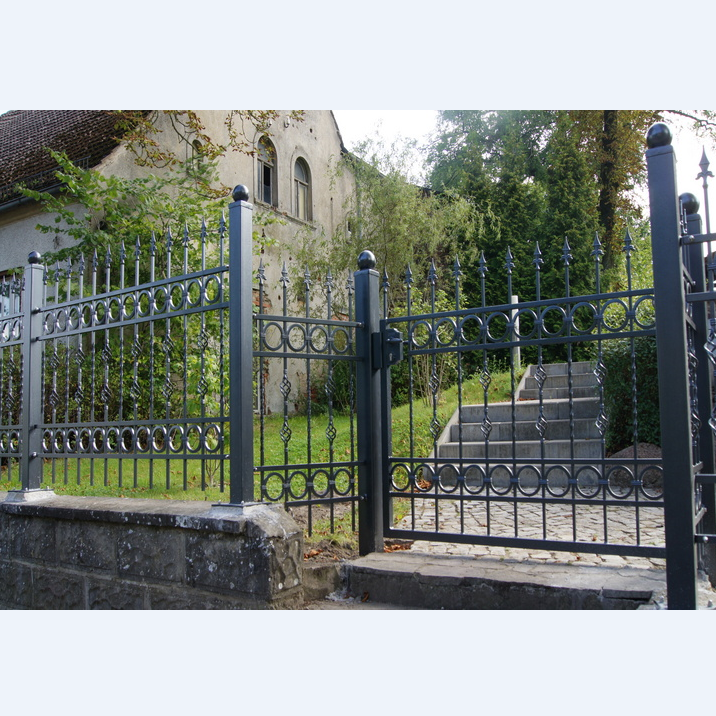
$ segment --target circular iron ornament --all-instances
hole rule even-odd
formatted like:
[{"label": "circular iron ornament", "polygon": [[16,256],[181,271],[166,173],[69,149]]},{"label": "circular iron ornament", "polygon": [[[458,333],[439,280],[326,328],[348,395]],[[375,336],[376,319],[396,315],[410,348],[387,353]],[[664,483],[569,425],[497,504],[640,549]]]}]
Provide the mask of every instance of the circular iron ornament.
[{"label": "circular iron ornament", "polygon": [[[559,306],[550,306],[540,312],[540,320],[542,323],[542,335],[553,337],[561,336],[564,332],[565,324],[568,320],[567,313],[563,307]],[[557,329],[553,331],[549,329],[547,317],[552,314],[556,314],[555,321],[558,325]]]},{"label": "circular iron ornament", "polygon": [[602,481],[600,473],[593,466],[582,466],[576,472],[576,490],[579,496],[589,499],[597,497],[600,493],[602,489]]},{"label": "circular iron ornament", "polygon": [[649,329],[655,327],[655,309],[653,296],[642,296],[634,304],[635,322],[641,328]]},{"label": "circular iron ornament", "polygon": [[152,447],[155,452],[164,452],[167,447],[167,432],[165,427],[161,426],[155,426],[152,431]]},{"label": "circular iron ornament", "polygon": [[11,431],[9,438],[9,453],[19,453],[20,445],[20,435],[18,431]]},{"label": "circular iron ornament", "polygon": [[6,321],[1,323],[2,327],[0,330],[0,343],[9,341],[10,329],[10,321]]},{"label": "circular iron ornament", "polygon": [[219,453],[222,446],[221,431],[217,424],[208,424],[204,430],[204,451],[208,453]]},{"label": "circular iron ornament", "polygon": [[[3,431],[0,435],[0,452],[5,453],[9,452],[9,434]],[[47,436],[47,430],[43,436],[43,448],[46,434]],[[51,439],[51,433],[50,435],[50,441]]]},{"label": "circular iron ornament", "polygon": [[308,489],[310,490],[311,494],[317,497],[324,497],[329,494],[331,486],[330,476],[328,472],[324,470],[317,470],[312,474],[312,478],[308,485]]},{"label": "circular iron ornament", "polygon": [[[265,324],[264,331],[263,344],[268,351],[280,351],[283,346],[284,341],[283,336],[283,327],[277,322],[272,322]],[[268,337],[270,332],[279,337],[279,341],[275,344],[271,343]],[[273,327],[276,331],[270,331]]]},{"label": "circular iron ornament", "polygon": [[559,465],[549,467],[546,471],[545,475],[547,491],[551,496],[558,497],[564,497],[569,493],[571,485],[570,474],[566,467]]},{"label": "circular iron ornament", "polygon": [[438,473],[438,482],[441,491],[448,494],[456,491],[461,482],[461,478],[456,468],[453,465],[449,464],[439,468]]},{"label": "circular iron ornament", "polygon": [[67,430],[65,442],[64,449],[66,453],[78,453],[78,431],[74,428]]},{"label": "circular iron ornament", "polygon": [[[503,312],[494,312],[487,317],[486,324],[486,328],[487,336],[491,342],[501,342],[506,341],[511,332],[510,321],[508,316]],[[504,326],[501,333],[499,333],[500,327],[504,321]],[[493,332],[497,329],[497,333]]]},{"label": "circular iron ornament", "polygon": [[497,495],[506,495],[511,492],[513,483],[513,475],[511,469],[505,465],[496,465],[490,469],[489,478],[490,486],[493,493]]},{"label": "circular iron ornament", "polygon": [[150,315],[153,303],[151,294],[148,290],[144,290],[139,293],[138,298],[138,315],[141,317],[145,317]]},{"label": "circular iron ornament", "polygon": [[64,309],[60,309],[56,315],[56,331],[62,333],[66,331],[68,322],[67,311]]},{"label": "circular iron ornament", "polygon": [[[515,334],[522,340],[527,340],[535,337],[537,332],[537,325],[538,319],[537,315],[533,309],[519,309],[515,317]],[[519,330],[516,330],[518,322],[519,324]],[[526,328],[526,332],[522,329]]]},{"label": "circular iron ornament", "polygon": [[455,343],[458,332],[457,326],[454,320],[446,317],[440,320],[435,327],[435,335],[438,345],[443,346],[448,346]]},{"label": "circular iron ornament", "polygon": [[540,480],[540,473],[533,465],[525,465],[518,468],[516,476],[519,493],[526,496],[535,496],[539,492],[541,487]]},{"label": "circular iron ornament", "polygon": [[186,292],[188,305],[193,308],[199,306],[201,303],[203,292],[203,288],[201,284],[196,278],[188,282]]},{"label": "circular iron ornament", "polygon": [[92,326],[93,307],[89,304],[84,304],[82,308],[81,319],[82,317],[82,327],[85,328]]},{"label": "circular iron ornament", "polygon": [[[573,331],[579,334],[591,334],[597,325],[597,311],[595,306],[589,302],[580,302],[573,305],[569,313],[569,317],[570,325]],[[581,323],[582,315],[577,315],[578,309],[587,309],[584,313],[588,313],[588,324],[585,325]]]},{"label": "circular iron ornament", "polygon": [[120,452],[120,436],[119,429],[113,427],[108,430],[106,434],[105,451],[107,453],[116,453]]},{"label": "circular iron ornament", "polygon": [[355,483],[355,479],[352,470],[348,468],[340,468],[334,471],[333,485],[333,489],[336,494],[340,496],[346,496],[352,493]]},{"label": "circular iron ornament", "polygon": [[131,427],[125,427],[121,430],[120,447],[120,451],[124,453],[131,453],[134,451],[135,441],[135,430]]},{"label": "circular iron ornament", "polygon": [[134,443],[136,452],[145,453],[149,451],[150,445],[150,430],[145,426],[141,426],[136,431]]},{"label": "circular iron ornament", "polygon": [[60,429],[56,431],[54,435],[53,452],[56,453],[62,453],[64,448],[65,438],[64,431]]},{"label": "circular iron ornament", "polygon": [[126,319],[130,319],[134,318],[136,311],[137,303],[137,299],[135,294],[128,294],[123,301],[123,317]]},{"label": "circular iron ornament", "polygon": [[435,478],[433,467],[427,464],[420,464],[415,466],[414,481],[416,489],[421,492],[427,492],[433,489]]},{"label": "circular iron ornament", "polygon": [[12,331],[11,336],[12,340],[18,340],[21,335],[21,324],[20,319],[15,319],[12,323]]},{"label": "circular iron ornament", "polygon": [[[425,321],[418,321],[411,326],[409,333],[410,344],[417,349],[423,349],[429,347],[431,336],[431,327],[429,323]],[[424,340],[422,343],[421,341],[424,335]]]},{"label": "circular iron ornament", "polygon": [[121,317],[122,309],[122,305],[120,299],[117,297],[113,297],[109,299],[108,312],[108,321],[111,323],[115,323],[119,321]]},{"label": "circular iron ornament", "polygon": [[639,474],[640,488],[642,494],[648,499],[653,500],[657,500],[663,497],[663,468],[659,465],[648,465],[643,467]]},{"label": "circular iron ornament", "polygon": [[392,489],[401,492],[406,492],[410,489],[411,480],[410,471],[407,465],[401,463],[393,465],[390,473]]},{"label": "circular iron ornament", "polygon": [[315,326],[309,330],[309,341],[312,352],[323,353],[327,352],[329,341],[328,334],[326,328],[322,326]]},{"label": "circular iron ornament", "polygon": [[[295,352],[304,352],[308,343],[306,328],[303,326],[298,324],[294,324],[287,328],[286,339],[287,345],[289,349]],[[296,342],[296,336],[300,342]]]},{"label": "circular iron ornament", "polygon": [[308,479],[306,474],[300,470],[295,472],[291,473],[289,481],[289,496],[296,500],[304,499],[308,494]]},{"label": "circular iron ornament", "polygon": [[107,319],[108,309],[107,305],[105,301],[98,301],[94,303],[93,317],[95,325],[100,325],[104,324]]},{"label": "circular iron ornament", "polygon": [[351,338],[348,330],[344,328],[334,328],[330,334],[330,345],[333,353],[340,355],[348,353],[351,345]]},{"label": "circular iron ornament", "polygon": [[[483,322],[481,318],[474,314],[470,314],[464,318],[459,322],[460,338],[461,343],[465,345],[475,344],[480,342],[483,330]],[[475,337],[469,337],[469,333],[474,333]],[[474,330],[472,327],[474,323]]]},{"label": "circular iron ornament", "polygon": [[634,475],[631,469],[625,465],[612,466],[607,472],[607,488],[608,494],[617,499],[622,500],[629,498],[632,494],[634,490]]},{"label": "circular iron ornament", "polygon": [[76,330],[80,325],[80,312],[78,307],[75,306],[70,309],[69,314],[69,318],[68,322],[70,330]]},{"label": "circular iron ornament", "polygon": [[92,438],[92,451],[95,453],[100,453],[104,451],[105,443],[105,433],[104,429],[96,428],[93,433]]},{"label": "circular iron ornament", "polygon": [[168,302],[168,296],[167,287],[161,286],[155,290],[153,298],[153,305],[154,313],[159,314],[163,313],[167,310]]},{"label": "circular iron ornament", "polygon": [[53,334],[55,330],[56,321],[56,317],[54,312],[50,311],[45,314],[44,322],[43,326],[44,334],[49,335]]},{"label": "circular iron ornament", "polygon": [[469,465],[464,472],[464,485],[467,492],[474,495],[481,493],[487,486],[486,474],[482,466],[476,465]]},{"label": "circular iron ornament", "polygon": [[173,453],[181,453],[184,447],[184,431],[183,426],[175,425],[169,429],[168,436],[168,444],[169,450]]},{"label": "circular iron ornament", "polygon": [[[52,446],[53,438],[51,430],[44,430],[42,437],[42,443],[43,453],[50,454],[52,451]],[[7,434],[3,433],[0,437],[0,452],[7,452]]]},{"label": "circular iron ornament", "polygon": [[169,293],[171,310],[175,311],[183,309],[186,299],[186,291],[183,284],[173,284],[170,288]]},{"label": "circular iron ornament", "polygon": [[186,450],[191,453],[198,453],[202,446],[202,436],[201,431],[197,425],[192,425],[187,428],[185,440]]},{"label": "circular iron ornament", "polygon": [[84,453],[89,453],[91,449],[92,441],[92,434],[90,428],[83,428],[79,431],[78,442],[78,446],[79,452]]},{"label": "circular iron ornament", "polygon": [[263,493],[269,501],[278,501],[282,499],[284,494],[283,477],[281,473],[275,472],[265,474],[263,482]]},{"label": "circular iron ornament", "polygon": [[[610,331],[617,332],[624,330],[628,324],[628,307],[622,299],[611,299],[604,304],[602,308],[602,323],[604,327]],[[612,306],[616,307],[616,310],[608,311]]]},{"label": "circular iron ornament", "polygon": [[221,298],[221,284],[217,276],[211,276],[206,279],[204,290],[204,300],[207,305],[211,305],[219,302]]}]

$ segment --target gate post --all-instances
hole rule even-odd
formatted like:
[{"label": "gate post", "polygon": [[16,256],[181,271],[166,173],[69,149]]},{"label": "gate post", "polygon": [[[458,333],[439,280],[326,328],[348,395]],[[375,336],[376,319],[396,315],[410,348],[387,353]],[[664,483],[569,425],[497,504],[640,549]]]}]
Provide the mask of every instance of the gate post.
[{"label": "gate post", "polygon": [[375,256],[369,251],[363,251],[358,258],[359,269],[355,274],[356,321],[362,325],[357,329],[356,350],[358,356],[356,388],[357,396],[356,406],[357,434],[359,509],[359,550],[361,555],[383,551],[382,464],[381,391],[380,373],[375,356],[379,354],[373,351],[373,344],[379,341],[379,275],[375,268],[376,263]]},{"label": "gate post", "polygon": [[230,347],[230,368],[229,373],[230,395],[230,504],[237,505],[254,502],[253,409],[253,302],[252,205],[248,203],[249,193],[245,186],[239,185],[233,191],[234,202],[229,207],[229,252],[230,308],[229,325]]},{"label": "gate post", "polygon": [[662,447],[667,586],[667,600],[670,609],[696,609],[697,569],[695,538],[694,499],[688,353],[682,259],[679,202],[676,185],[676,161],[669,128],[665,124],[657,123],[648,132],[646,158],[647,162],[652,240],[661,433]]},{"label": "gate post", "polygon": [[38,252],[31,252],[28,258],[28,264],[24,270],[23,311],[22,382],[20,475],[23,492],[39,490],[41,486],[42,474],[42,435],[40,427],[42,420],[42,344],[38,339],[42,329],[42,316],[43,284],[44,266],[40,263],[41,257]]}]

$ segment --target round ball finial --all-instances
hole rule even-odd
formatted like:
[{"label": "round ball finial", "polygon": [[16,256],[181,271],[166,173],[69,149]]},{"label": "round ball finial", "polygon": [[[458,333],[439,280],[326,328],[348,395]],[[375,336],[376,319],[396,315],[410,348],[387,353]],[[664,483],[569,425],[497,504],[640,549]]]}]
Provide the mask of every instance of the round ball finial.
[{"label": "round ball finial", "polygon": [[647,133],[647,137],[646,140],[648,149],[662,146],[667,146],[671,144],[673,138],[671,130],[669,126],[661,121],[651,126]]},{"label": "round ball finial", "polygon": [[359,269],[363,270],[368,269],[374,269],[376,265],[376,259],[373,253],[369,250],[365,250],[358,256],[358,265]]},{"label": "round ball finial", "polygon": [[697,214],[699,210],[700,206],[699,200],[694,194],[690,193],[682,193],[679,198],[683,209],[687,215]]},{"label": "round ball finial", "polygon": [[244,185],[237,185],[233,190],[232,194],[234,201],[249,201],[249,192],[248,188]]},{"label": "round ball finial", "polygon": [[29,254],[28,259],[28,263],[32,265],[41,263],[41,258],[42,258],[40,253],[36,251],[34,251]]}]

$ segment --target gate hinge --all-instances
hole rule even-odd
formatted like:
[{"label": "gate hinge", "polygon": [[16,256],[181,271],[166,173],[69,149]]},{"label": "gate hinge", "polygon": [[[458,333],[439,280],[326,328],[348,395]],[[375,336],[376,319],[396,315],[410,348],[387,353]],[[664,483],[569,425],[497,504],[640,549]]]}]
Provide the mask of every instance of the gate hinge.
[{"label": "gate hinge", "polygon": [[396,329],[385,329],[384,331],[372,334],[372,350],[373,368],[376,369],[393,366],[403,359],[403,338],[401,332]]}]

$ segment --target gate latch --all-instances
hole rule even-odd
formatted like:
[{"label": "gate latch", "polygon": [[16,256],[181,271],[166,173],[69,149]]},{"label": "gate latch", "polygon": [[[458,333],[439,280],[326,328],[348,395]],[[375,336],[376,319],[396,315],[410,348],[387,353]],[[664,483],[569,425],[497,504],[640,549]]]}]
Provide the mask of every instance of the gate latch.
[{"label": "gate latch", "polygon": [[403,359],[403,340],[402,333],[396,329],[389,328],[380,333],[373,334],[373,364],[375,368],[389,367],[398,363]]}]

